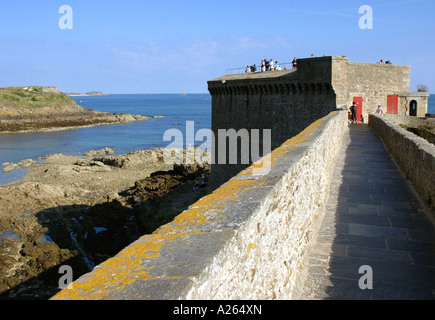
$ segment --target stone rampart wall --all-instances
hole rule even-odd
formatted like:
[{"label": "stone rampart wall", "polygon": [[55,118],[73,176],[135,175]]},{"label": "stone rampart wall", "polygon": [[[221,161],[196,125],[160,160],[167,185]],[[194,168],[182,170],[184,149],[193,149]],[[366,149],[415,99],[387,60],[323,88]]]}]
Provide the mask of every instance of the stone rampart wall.
[{"label": "stone rampart wall", "polygon": [[[390,115],[386,116],[380,115],[370,115],[369,121],[369,125],[377,132],[384,142],[388,151],[393,157],[412,184],[433,213],[435,212],[435,146],[424,139],[402,128],[397,123],[404,117],[398,116],[397,117]],[[393,117],[396,120],[392,121]]]},{"label": "stone rampart wall", "polygon": [[397,125],[403,124],[404,125],[410,127],[418,128],[420,126],[424,126],[435,127],[435,118],[418,117],[401,115],[392,115],[386,114],[382,116],[386,119],[387,119]]},{"label": "stone rampart wall", "polygon": [[[236,164],[219,164],[217,156],[219,141],[218,130],[226,130],[233,129],[237,131],[242,130],[271,130],[270,150],[272,150],[299,133],[315,121],[325,116],[336,109],[336,97],[330,82],[330,77],[324,76],[313,79],[304,76],[299,78],[313,68],[311,60],[305,59],[298,62],[298,67],[303,71],[274,71],[255,74],[245,74],[225,76],[209,81],[208,87],[212,97],[212,128],[215,140],[212,150],[212,156],[215,160],[212,169],[210,183],[212,190],[231,178],[252,163],[251,158],[249,164],[242,165],[240,161]],[[325,70],[330,69],[330,60],[325,58],[314,61],[318,66],[316,70]],[[239,144],[237,152],[242,148]],[[314,74],[323,74],[319,71]]]},{"label": "stone rampart wall", "polygon": [[342,143],[343,134],[348,128],[346,110],[333,112],[312,124],[299,134],[285,142],[271,153],[237,175],[179,215],[173,222],[163,226],[153,233],[142,237],[116,255],[73,283],[73,288],[62,291],[52,299],[291,299],[298,280],[299,272],[303,266],[308,243],[316,234],[317,223],[320,219],[331,177],[333,163]]}]

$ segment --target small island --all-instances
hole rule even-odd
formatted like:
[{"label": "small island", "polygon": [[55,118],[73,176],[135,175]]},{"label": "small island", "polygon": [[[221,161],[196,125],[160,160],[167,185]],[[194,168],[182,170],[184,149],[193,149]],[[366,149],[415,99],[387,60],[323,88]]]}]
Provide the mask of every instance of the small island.
[{"label": "small island", "polygon": [[89,91],[91,92],[83,93],[67,93],[68,96],[108,96],[109,94],[101,92],[102,91]]},{"label": "small island", "polygon": [[[0,88],[0,133],[32,132],[45,131],[63,130],[89,126],[103,125],[141,121],[146,121],[156,116],[150,116],[136,115],[101,112],[79,106],[68,94],[59,91],[57,87],[37,86],[28,86],[24,87],[12,87]],[[90,92],[86,95],[100,95],[96,92]]]}]

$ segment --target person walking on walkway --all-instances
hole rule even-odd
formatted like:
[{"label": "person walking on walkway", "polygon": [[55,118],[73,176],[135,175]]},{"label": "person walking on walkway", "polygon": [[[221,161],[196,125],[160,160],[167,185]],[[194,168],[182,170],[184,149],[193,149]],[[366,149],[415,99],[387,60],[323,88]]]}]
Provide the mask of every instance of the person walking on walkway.
[{"label": "person walking on walkway", "polygon": [[350,108],[352,120],[352,124],[353,123],[355,124],[357,121],[356,110],[357,112],[357,107],[355,102],[353,102]]}]

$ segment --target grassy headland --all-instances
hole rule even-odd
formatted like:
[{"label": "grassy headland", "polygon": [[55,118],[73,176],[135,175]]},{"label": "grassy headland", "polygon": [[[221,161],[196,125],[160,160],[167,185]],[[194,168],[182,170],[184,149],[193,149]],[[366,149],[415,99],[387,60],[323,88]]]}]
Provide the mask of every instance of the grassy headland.
[{"label": "grassy headland", "polygon": [[149,120],[149,118],[141,115],[114,114],[87,109],[77,105],[75,101],[65,93],[58,91],[56,87],[30,86],[25,87],[14,87],[0,88],[0,133],[5,132],[23,132],[55,130],[85,126],[90,126],[106,124],[110,124]]},{"label": "grassy headland", "polygon": [[11,111],[14,109],[36,109],[46,107],[59,107],[71,105],[76,105],[75,101],[64,93],[63,92],[47,91],[47,87],[35,86],[30,86],[26,87],[14,87],[0,88],[0,107],[8,109]]}]

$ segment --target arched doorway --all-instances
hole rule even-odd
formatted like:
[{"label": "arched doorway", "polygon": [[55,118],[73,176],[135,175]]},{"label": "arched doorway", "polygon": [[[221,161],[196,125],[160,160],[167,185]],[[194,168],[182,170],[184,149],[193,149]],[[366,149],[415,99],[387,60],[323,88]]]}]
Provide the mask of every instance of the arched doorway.
[{"label": "arched doorway", "polygon": [[416,100],[412,100],[409,105],[409,111],[410,109],[409,114],[411,116],[417,116],[417,102]]}]

